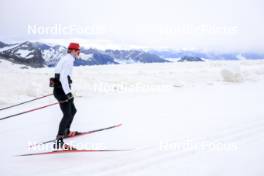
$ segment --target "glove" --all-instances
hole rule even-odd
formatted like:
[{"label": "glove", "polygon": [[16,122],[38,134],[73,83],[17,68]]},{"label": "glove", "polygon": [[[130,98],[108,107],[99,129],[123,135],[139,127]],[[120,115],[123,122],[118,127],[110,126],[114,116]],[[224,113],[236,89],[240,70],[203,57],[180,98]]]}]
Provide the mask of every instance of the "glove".
[{"label": "glove", "polygon": [[74,98],[72,94],[73,93],[69,93],[65,96],[67,96],[67,100],[70,100]]}]

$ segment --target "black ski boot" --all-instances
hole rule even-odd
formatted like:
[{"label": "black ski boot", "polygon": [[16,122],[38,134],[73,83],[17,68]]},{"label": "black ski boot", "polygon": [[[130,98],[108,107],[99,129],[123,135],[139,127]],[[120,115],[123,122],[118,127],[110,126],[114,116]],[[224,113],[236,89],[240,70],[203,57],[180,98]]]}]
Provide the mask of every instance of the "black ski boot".
[{"label": "black ski boot", "polygon": [[63,136],[57,136],[57,138],[54,144],[53,143],[53,148],[56,150],[77,150],[77,149],[69,145],[64,143],[63,138]]}]

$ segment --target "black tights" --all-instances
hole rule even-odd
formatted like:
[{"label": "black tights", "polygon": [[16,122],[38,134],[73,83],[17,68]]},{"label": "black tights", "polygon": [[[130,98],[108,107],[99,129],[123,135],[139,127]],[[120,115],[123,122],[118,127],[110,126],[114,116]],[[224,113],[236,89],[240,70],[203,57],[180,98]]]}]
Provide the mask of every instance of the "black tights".
[{"label": "black tights", "polygon": [[63,117],[61,121],[59,126],[58,135],[67,135],[70,130],[71,125],[74,117],[77,111],[74,104],[73,99],[72,99],[67,102],[63,103],[60,104],[60,107],[63,113]]},{"label": "black tights", "polygon": [[[70,130],[71,125],[74,117],[77,111],[74,104],[74,99],[72,99],[66,102],[60,103],[60,108],[63,114],[63,116],[59,126],[59,128],[57,136],[63,136],[67,134]],[[67,100],[67,97],[63,91],[62,88],[54,88],[54,92],[53,92],[56,99],[61,102]]]}]

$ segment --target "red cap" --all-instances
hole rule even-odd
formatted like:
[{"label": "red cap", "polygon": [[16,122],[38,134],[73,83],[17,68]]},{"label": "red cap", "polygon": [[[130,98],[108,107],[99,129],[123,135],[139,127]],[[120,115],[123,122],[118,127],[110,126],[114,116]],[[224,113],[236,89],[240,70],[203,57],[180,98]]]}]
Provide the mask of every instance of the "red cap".
[{"label": "red cap", "polygon": [[80,46],[79,43],[77,43],[71,42],[68,47],[68,49],[80,50]]}]

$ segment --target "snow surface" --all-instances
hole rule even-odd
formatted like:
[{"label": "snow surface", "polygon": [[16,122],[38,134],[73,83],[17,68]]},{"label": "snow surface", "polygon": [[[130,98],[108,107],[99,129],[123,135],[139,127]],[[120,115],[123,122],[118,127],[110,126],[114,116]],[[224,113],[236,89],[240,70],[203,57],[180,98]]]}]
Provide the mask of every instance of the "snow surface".
[{"label": "snow surface", "polygon": [[[27,147],[30,142],[37,142],[53,138],[56,134],[61,115],[59,107],[55,106],[9,119],[0,122],[1,151],[0,168],[0,175],[8,176],[51,175],[115,175],[119,176],[130,175],[155,175],[208,176],[215,175],[246,176],[250,175],[263,176],[264,148],[264,95],[263,91],[264,83],[264,61],[213,61],[211,62],[116,65],[75,67],[73,75],[73,90],[76,96],[75,101],[78,111],[73,124],[72,129],[83,131],[95,129],[119,123],[124,123],[122,127],[72,140],[73,144],[81,143],[89,144],[92,148],[123,149],[133,149],[132,151],[107,153],[89,153],[23,157],[14,157],[18,154],[31,152]],[[20,65],[14,65],[2,60],[0,66],[0,76],[2,88],[0,92],[0,108],[5,106],[53,92],[48,86],[48,78],[53,75],[53,68],[33,69],[19,69]],[[53,96],[45,99],[5,111],[0,111],[0,117],[47,104],[55,101]]]}]

